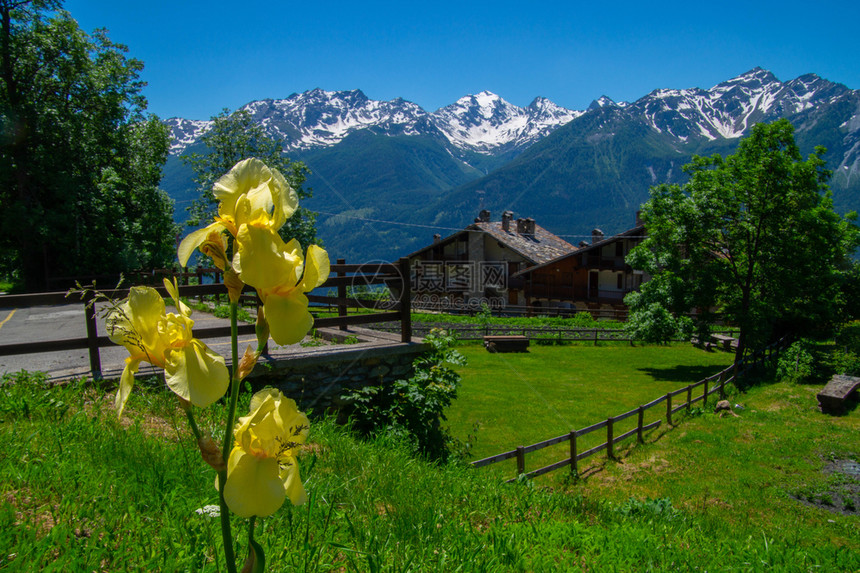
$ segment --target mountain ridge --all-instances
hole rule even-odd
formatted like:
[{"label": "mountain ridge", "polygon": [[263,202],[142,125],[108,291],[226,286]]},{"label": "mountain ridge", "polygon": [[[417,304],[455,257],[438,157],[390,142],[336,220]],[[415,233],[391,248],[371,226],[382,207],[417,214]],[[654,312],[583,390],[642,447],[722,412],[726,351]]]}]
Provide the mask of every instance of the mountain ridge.
[{"label": "mountain ridge", "polygon": [[[468,95],[431,113],[401,98],[379,103],[358,90],[331,92],[318,89],[282,98],[254,101],[243,107],[271,133],[284,140],[288,154],[310,166],[314,196],[305,202],[309,208],[338,216],[320,215],[319,230],[325,244],[346,259],[394,258],[420,248],[433,238],[421,225],[462,228],[482,207],[498,213],[508,209],[536,219],[544,227],[558,234],[586,234],[596,226],[611,234],[626,229],[652,184],[684,182],[682,167],[694,155],[729,154],[754,123],[786,117],[795,125],[798,144],[805,154],[821,143],[829,149],[826,159],[833,172],[834,203],[840,211],[860,210],[860,92],[809,73],[785,82],[760,66],[709,88],[657,89],[632,102],[615,102],[607,96],[598,97],[585,111],[567,110],[540,96],[523,109],[488,91]],[[172,118],[176,146],[193,149],[206,122]],[[169,189],[179,189],[179,169],[172,169]],[[370,219],[394,221],[400,226],[366,222]],[[373,237],[372,246],[356,237]],[[169,160],[175,166],[179,157],[175,151]]]},{"label": "mountain ridge", "polygon": [[[518,107],[487,91],[465,96],[453,103],[431,113],[402,97],[386,101],[369,99],[361,90],[329,91],[316,88],[300,94],[296,93],[282,99],[264,99],[251,102],[238,109],[248,112],[273,138],[283,141],[286,153],[336,145],[351,133],[363,129],[372,129],[387,135],[442,135],[457,150],[489,154],[525,147],[583,112],[568,110],[543,97],[537,97],[525,108]],[[211,120],[192,120],[175,117],[164,121],[171,129],[172,142],[170,150],[172,155],[179,155],[199,140],[211,124]]]}]

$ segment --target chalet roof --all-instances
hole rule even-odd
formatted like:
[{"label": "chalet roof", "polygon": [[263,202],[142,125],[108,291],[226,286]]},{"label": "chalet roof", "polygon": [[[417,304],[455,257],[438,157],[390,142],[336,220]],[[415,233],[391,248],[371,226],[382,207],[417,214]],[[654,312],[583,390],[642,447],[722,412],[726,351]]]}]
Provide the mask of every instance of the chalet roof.
[{"label": "chalet roof", "polygon": [[464,229],[412,253],[408,257],[417,256],[433,248],[448,244],[471,232],[481,232],[496,240],[521,256],[531,264],[541,264],[577,250],[576,247],[535,223],[533,234],[516,233],[516,221],[512,220],[510,224],[510,231],[504,231],[501,221],[495,222],[478,222],[471,224]]},{"label": "chalet roof", "polygon": [[600,249],[605,246],[625,238],[642,237],[646,234],[644,225],[639,225],[623,232],[575,249],[575,251],[564,254],[547,261],[543,261],[535,265],[522,270],[512,275],[514,277],[524,276],[536,270],[544,268],[552,265],[571,256],[583,254],[592,251]]},{"label": "chalet roof", "polygon": [[533,234],[523,234],[516,232],[516,221],[511,221],[508,232],[504,230],[501,221],[497,222],[480,222],[474,223],[466,228],[481,230],[534,264],[541,264],[570,253],[577,250],[576,247],[535,223]]}]

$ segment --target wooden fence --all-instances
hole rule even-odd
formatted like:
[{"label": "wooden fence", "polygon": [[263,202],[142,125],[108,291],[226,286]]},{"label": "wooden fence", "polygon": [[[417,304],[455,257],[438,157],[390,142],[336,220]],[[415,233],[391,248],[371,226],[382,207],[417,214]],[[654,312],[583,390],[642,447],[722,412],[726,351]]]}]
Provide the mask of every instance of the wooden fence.
[{"label": "wooden fence", "polygon": [[[503,336],[518,335],[525,336],[538,343],[585,342],[592,342],[596,345],[600,341],[625,342],[634,342],[627,332],[618,328],[560,328],[556,327],[491,325],[483,326],[469,326],[457,324],[445,324],[444,328],[450,332],[456,333],[459,340],[481,340],[486,336]],[[412,330],[419,336],[423,336],[433,328],[438,328],[437,324],[433,323],[415,322]],[[374,329],[394,331],[397,327],[382,324],[374,326]],[[728,329],[720,332],[732,333]]]},{"label": "wooden fence", "polygon": [[[593,304],[586,308],[551,306],[537,306],[505,304],[504,306],[491,306],[491,309],[496,316],[518,316],[527,317],[540,316],[569,318],[581,313],[588,313],[596,320],[607,320],[626,321],[629,314],[627,307],[617,301],[614,307],[608,308]],[[482,308],[471,304],[460,304],[435,300],[436,296],[429,299],[425,296],[413,301],[413,308],[428,311],[459,315],[473,315]]]},{"label": "wooden fence", "polygon": [[[394,321],[400,322],[401,341],[407,343],[412,341],[409,273],[408,259],[404,258],[397,263],[347,264],[341,259],[331,266],[330,276],[320,288],[337,288],[337,297],[307,295],[311,303],[330,305],[338,309],[338,317],[315,318],[314,328],[338,327],[344,330],[351,326]],[[96,306],[91,304],[94,297],[92,292],[83,297],[65,292],[7,295],[0,298],[0,305],[6,308],[17,308],[78,303],[85,306],[86,337],[58,340],[47,339],[36,342],[0,344],[0,356],[42,353],[88,348],[92,375],[97,378],[101,377],[101,359],[98,349],[113,345],[108,336],[98,334]],[[366,308],[366,302],[346,296],[347,287],[358,284],[363,285],[383,284],[401,293],[400,300],[391,302],[387,312],[377,312],[369,314],[348,314],[348,308]],[[227,294],[224,284],[179,285],[179,295],[185,297],[221,296]],[[195,329],[194,336],[200,339],[231,336],[230,326]],[[112,299],[122,299],[128,296],[129,288],[99,291]],[[255,324],[239,324],[238,331],[240,335],[255,334]],[[243,297],[256,298],[256,292],[250,287],[246,287]],[[163,286],[155,286],[162,296],[168,296]],[[184,275],[197,276],[196,272]]]},{"label": "wooden fence", "polygon": [[[665,420],[670,426],[674,425],[672,415],[682,410],[690,411],[693,404],[702,401],[703,408],[707,406],[708,398],[715,393],[725,396],[725,385],[765,362],[776,360],[787,341],[783,339],[752,354],[743,361],[705,379],[669,393],[629,411],[581,429],[528,446],[520,446],[515,449],[472,462],[472,467],[478,468],[511,459],[516,459],[517,478],[508,479],[507,483],[515,481],[521,476],[532,478],[569,466],[573,475],[579,475],[578,462],[605,450],[608,459],[614,459],[615,445],[635,435],[639,444],[644,443],[644,433],[659,427],[664,420],[658,419],[648,424],[644,423],[646,411],[665,403]],[[570,442],[569,457],[541,468],[526,473],[525,455],[563,442]],[[606,441],[585,451],[580,451],[578,440],[590,433],[606,429]],[[637,415],[637,427],[616,436],[616,424]]]}]

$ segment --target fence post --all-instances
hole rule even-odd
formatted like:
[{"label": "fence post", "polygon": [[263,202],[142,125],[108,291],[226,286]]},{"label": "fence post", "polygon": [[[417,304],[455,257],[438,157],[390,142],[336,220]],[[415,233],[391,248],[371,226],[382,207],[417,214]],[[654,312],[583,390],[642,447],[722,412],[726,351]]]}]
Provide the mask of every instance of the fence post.
[{"label": "fence post", "polygon": [[598,329],[595,328],[594,331],[594,345],[597,346],[598,340]]},{"label": "fence post", "polygon": [[89,291],[85,295],[84,305],[85,303],[85,316],[87,335],[87,340],[91,370],[94,380],[100,380],[102,376],[99,350],[97,338],[98,338],[98,332],[96,316],[95,294]]},{"label": "fence post", "polygon": [[400,309],[401,315],[401,342],[410,343],[412,339],[411,310],[411,279],[410,260],[406,256],[399,259],[399,267],[402,278]]},{"label": "fence post", "polygon": [[[223,282],[220,271],[216,267],[213,277],[213,282],[216,284]],[[216,291],[215,296],[214,294],[216,304],[220,306],[221,300],[221,296],[219,291]]]},{"label": "fence post", "polygon": [[517,475],[519,476],[525,473],[525,454],[523,445],[516,448]]},{"label": "fence post", "polygon": [[[256,299],[257,313],[258,320],[262,313],[264,318],[266,318],[264,312],[263,302],[260,296],[259,291],[256,291],[255,294]],[[268,355],[269,351],[269,338],[267,337],[266,341],[263,345],[262,349],[260,349],[260,354]]]},{"label": "fence post", "polygon": [[640,405],[638,409],[638,418],[637,435],[637,439],[640,444],[644,443],[643,433],[644,419],[644,408]]},{"label": "fence post", "polygon": [[[725,388],[726,380],[725,376],[721,376],[720,390],[719,395],[721,400],[726,399]],[[736,380],[738,373],[738,363],[735,363],[731,374],[729,378],[735,381],[735,384],[737,388],[737,380]]]},{"label": "fence post", "polygon": [[691,409],[692,397],[692,385],[687,386],[687,400],[686,405],[687,413],[689,414]]},{"label": "fence post", "polygon": [[610,416],[607,420],[607,459],[614,459],[613,443],[614,441],[614,427],[613,429],[614,422],[614,418]]},{"label": "fence post", "polygon": [[[338,284],[337,288],[338,294],[338,298],[345,299],[347,295],[347,289],[345,284]],[[338,301],[338,317],[345,317],[347,314],[347,307],[342,301]],[[345,264],[345,259],[339,257],[336,264],[341,265]],[[337,277],[344,277],[346,273],[340,269],[337,273]],[[342,325],[338,328],[342,331],[348,330],[346,325]]]},{"label": "fence post", "polygon": [[577,433],[575,429],[570,432],[570,450],[571,468],[571,472],[574,477],[578,477],[578,465],[577,438]]},{"label": "fence post", "polygon": [[666,415],[668,425],[673,425],[672,420],[672,398],[671,393],[666,394],[667,407],[667,411]]},{"label": "fence post", "polygon": [[708,391],[708,384],[709,380],[707,377],[704,381],[703,405],[703,409],[704,411],[707,407]]}]

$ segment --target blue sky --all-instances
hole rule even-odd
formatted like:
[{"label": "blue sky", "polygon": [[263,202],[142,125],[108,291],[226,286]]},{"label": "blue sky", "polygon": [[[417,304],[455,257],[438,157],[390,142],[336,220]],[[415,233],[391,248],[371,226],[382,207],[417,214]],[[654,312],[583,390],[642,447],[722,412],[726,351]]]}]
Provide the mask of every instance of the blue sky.
[{"label": "blue sky", "polygon": [[65,7],[86,31],[107,27],[112,40],[128,45],[130,55],[143,61],[149,110],[163,118],[207,119],[225,107],[235,109],[253,100],[284,97],[318,87],[327,90],[361,89],[371,99],[386,100],[401,97],[433,111],[471,93],[489,90],[522,107],[539,95],[570,109],[583,109],[603,94],[617,101],[632,101],[657,88],[707,88],[758,66],[770,70],[783,82],[809,72],[860,90],[860,47],[855,36],[860,14],[859,2],[656,2],[448,2],[366,2],[310,1],[287,3],[276,0],[137,2],[122,0],[66,0]]}]

